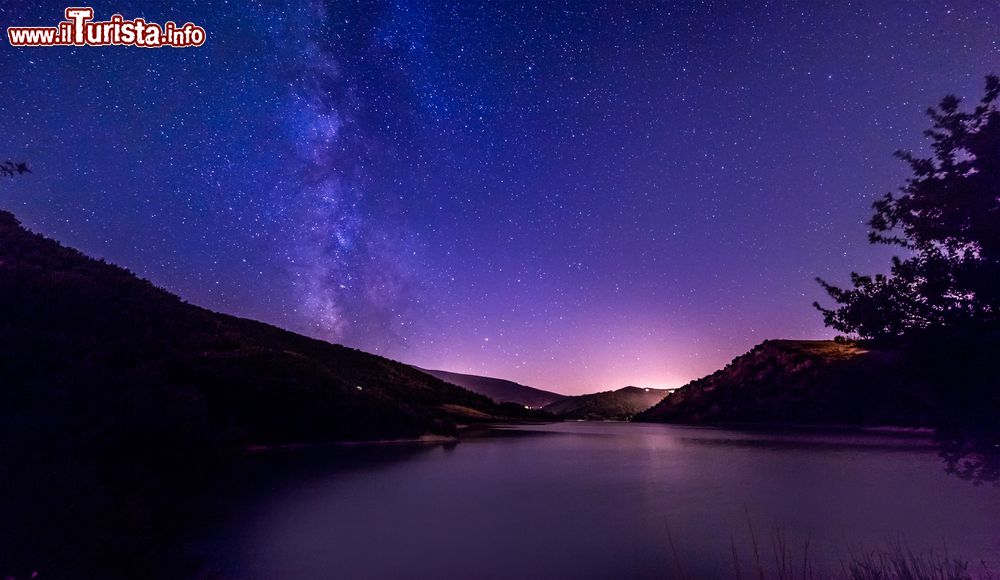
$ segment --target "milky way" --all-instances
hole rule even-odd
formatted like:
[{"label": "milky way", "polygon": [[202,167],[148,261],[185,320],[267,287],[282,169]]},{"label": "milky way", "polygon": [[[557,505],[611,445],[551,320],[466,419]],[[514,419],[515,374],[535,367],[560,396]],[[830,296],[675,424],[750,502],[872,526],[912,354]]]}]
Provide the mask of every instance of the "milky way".
[{"label": "milky way", "polygon": [[[198,305],[253,318],[424,366],[506,377],[537,386],[575,393],[630,384],[672,386],[711,371],[765,338],[831,337],[810,303],[823,296],[813,277],[843,282],[849,270],[877,271],[886,267],[887,249],[867,245],[864,224],[873,199],[900,184],[905,169],[890,157],[895,149],[922,147],[923,110],[948,92],[973,98],[1000,61],[1000,6],[986,3],[823,3],[559,2],[157,2],[121,0],[94,5],[96,16],[192,21],[208,32],[204,47],[179,49],[0,47],[0,107],[4,113],[1,158],[27,159],[35,173],[1,185],[0,204],[38,231],[129,268]],[[0,24],[52,25],[66,5],[47,1],[1,3]]]},{"label": "milky way", "polygon": [[385,227],[365,193],[367,173],[372,166],[371,159],[383,145],[371,135],[367,126],[357,118],[359,96],[351,78],[339,67],[337,52],[328,47],[319,24],[330,19],[322,3],[309,5],[306,19],[297,27],[294,40],[280,34],[274,39],[295,65],[286,101],[281,104],[281,113],[287,117],[298,170],[292,187],[280,191],[294,201],[286,242],[301,324],[320,337],[382,351],[405,344],[405,328],[411,321],[414,281],[405,261],[414,253],[407,250],[406,236]]}]

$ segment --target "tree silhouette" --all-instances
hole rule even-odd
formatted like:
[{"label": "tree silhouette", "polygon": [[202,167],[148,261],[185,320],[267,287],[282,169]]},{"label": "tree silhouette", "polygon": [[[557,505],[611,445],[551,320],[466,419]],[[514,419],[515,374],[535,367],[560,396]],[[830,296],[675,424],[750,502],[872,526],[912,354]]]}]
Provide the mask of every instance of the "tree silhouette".
[{"label": "tree silhouette", "polygon": [[923,133],[931,142],[933,156],[924,158],[900,150],[895,156],[908,164],[913,174],[897,194],[888,193],[873,204],[875,213],[868,223],[870,242],[895,245],[907,250],[908,258],[893,257],[890,275],[867,276],[851,273],[852,288],[843,289],[817,279],[839,306],[829,310],[814,302],[814,306],[822,312],[827,326],[858,337],[877,340],[899,337],[915,331],[974,326],[996,327],[1000,319],[1000,111],[996,105],[1000,90],[1000,78],[991,75],[986,78],[985,95],[971,112],[960,110],[961,99],[951,95],[927,111],[934,125]]},{"label": "tree silhouette", "polygon": [[31,173],[31,171],[28,167],[26,162],[15,162],[9,160],[0,162],[0,176],[9,177],[26,173]]}]

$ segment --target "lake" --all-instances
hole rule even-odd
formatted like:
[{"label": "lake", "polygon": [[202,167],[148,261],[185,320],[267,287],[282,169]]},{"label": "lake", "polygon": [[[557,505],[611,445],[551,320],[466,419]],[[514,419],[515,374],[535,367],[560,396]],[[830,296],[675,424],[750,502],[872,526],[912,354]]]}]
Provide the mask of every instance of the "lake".
[{"label": "lake", "polygon": [[914,551],[930,548],[976,562],[985,558],[1000,567],[1000,488],[988,484],[980,487],[946,474],[931,437],[893,432],[743,431],[648,424],[576,422],[503,428],[453,445],[392,445],[325,448],[264,454],[260,459],[253,492],[240,499],[239,509],[221,525],[206,527],[205,535],[191,548],[207,555],[207,569],[225,578],[733,578],[733,545],[746,574],[752,559],[751,524],[763,559],[773,565],[775,540],[781,535],[799,571],[808,542],[809,561],[816,571],[837,570],[850,553],[885,546],[886,540],[902,538]]}]

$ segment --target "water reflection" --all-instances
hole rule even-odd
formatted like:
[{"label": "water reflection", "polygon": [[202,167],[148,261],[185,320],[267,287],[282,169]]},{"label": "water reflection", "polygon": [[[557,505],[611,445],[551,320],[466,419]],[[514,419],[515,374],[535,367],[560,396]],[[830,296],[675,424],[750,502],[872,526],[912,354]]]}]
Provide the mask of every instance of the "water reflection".
[{"label": "water reflection", "polygon": [[212,531],[198,547],[207,556],[206,570],[223,578],[393,578],[400,577],[553,578],[669,577],[673,568],[670,538],[689,578],[730,578],[732,541],[747,545],[747,511],[764,537],[778,525],[784,541],[797,550],[808,541],[811,561],[818,569],[837,570],[850,548],[882,545],[886,537],[903,533],[916,548],[948,546],[957,556],[975,560],[1000,553],[1000,490],[989,487],[978,489],[943,473],[934,438],[920,433],[785,431],[775,432],[632,424],[565,423],[505,428],[488,437],[471,437],[452,447],[383,447],[315,450],[259,458],[257,493],[247,497],[226,524]]},{"label": "water reflection", "polygon": [[951,427],[939,429],[936,436],[940,449],[940,456],[944,460],[946,473],[980,486],[987,482],[1000,487],[1000,428],[987,426],[978,428],[960,427]]}]

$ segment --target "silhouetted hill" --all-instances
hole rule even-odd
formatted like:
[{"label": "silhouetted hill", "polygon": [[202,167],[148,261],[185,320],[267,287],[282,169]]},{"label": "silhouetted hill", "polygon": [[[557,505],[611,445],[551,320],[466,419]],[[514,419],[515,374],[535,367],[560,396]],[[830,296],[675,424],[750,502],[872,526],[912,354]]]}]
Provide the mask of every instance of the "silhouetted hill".
[{"label": "silhouetted hill", "polygon": [[607,420],[628,420],[638,413],[654,405],[663,399],[669,391],[665,389],[652,389],[629,386],[617,390],[567,397],[544,407],[543,410],[564,419]]},{"label": "silhouetted hill", "polygon": [[388,359],[291,333],[263,323],[215,313],[188,303],[117,266],[98,261],[23,228],[12,214],[0,211],[0,490],[0,546],[0,575],[16,572],[18,563],[58,571],[61,562],[98,562],[99,575],[64,570],[43,577],[74,576],[111,577],[157,543],[160,510],[171,510],[185,488],[204,486],[210,474],[251,443],[264,444],[418,437],[424,434],[455,435],[457,422],[499,420],[531,413],[518,405],[504,405]]},{"label": "silhouetted hill", "polygon": [[491,401],[399,363],[381,357],[288,332],[266,324],[216,313],[189,304],[118,267],[98,261],[21,228],[12,214],[0,212],[0,342],[7,387],[3,393],[6,408],[39,411],[59,407],[48,399],[57,392],[59,398],[103,394],[95,380],[126,381],[131,394],[142,388],[175,387],[208,420],[250,443],[405,437],[425,433],[454,434],[454,413],[441,408],[446,404],[500,417],[508,414]]},{"label": "silhouetted hill", "polygon": [[900,351],[884,349],[867,349],[852,343],[817,340],[767,340],[735,359],[723,369],[683,386],[654,407],[636,417],[640,421],[670,421],[690,423],[747,423],[893,425],[926,426],[930,422],[932,404],[930,393],[912,379],[912,369],[907,369]]},{"label": "silhouetted hill", "polygon": [[567,397],[564,395],[527,386],[514,382],[502,379],[437,370],[419,369],[424,372],[445,381],[488,397],[497,402],[509,402],[516,403],[533,408],[541,408],[549,404]]}]

